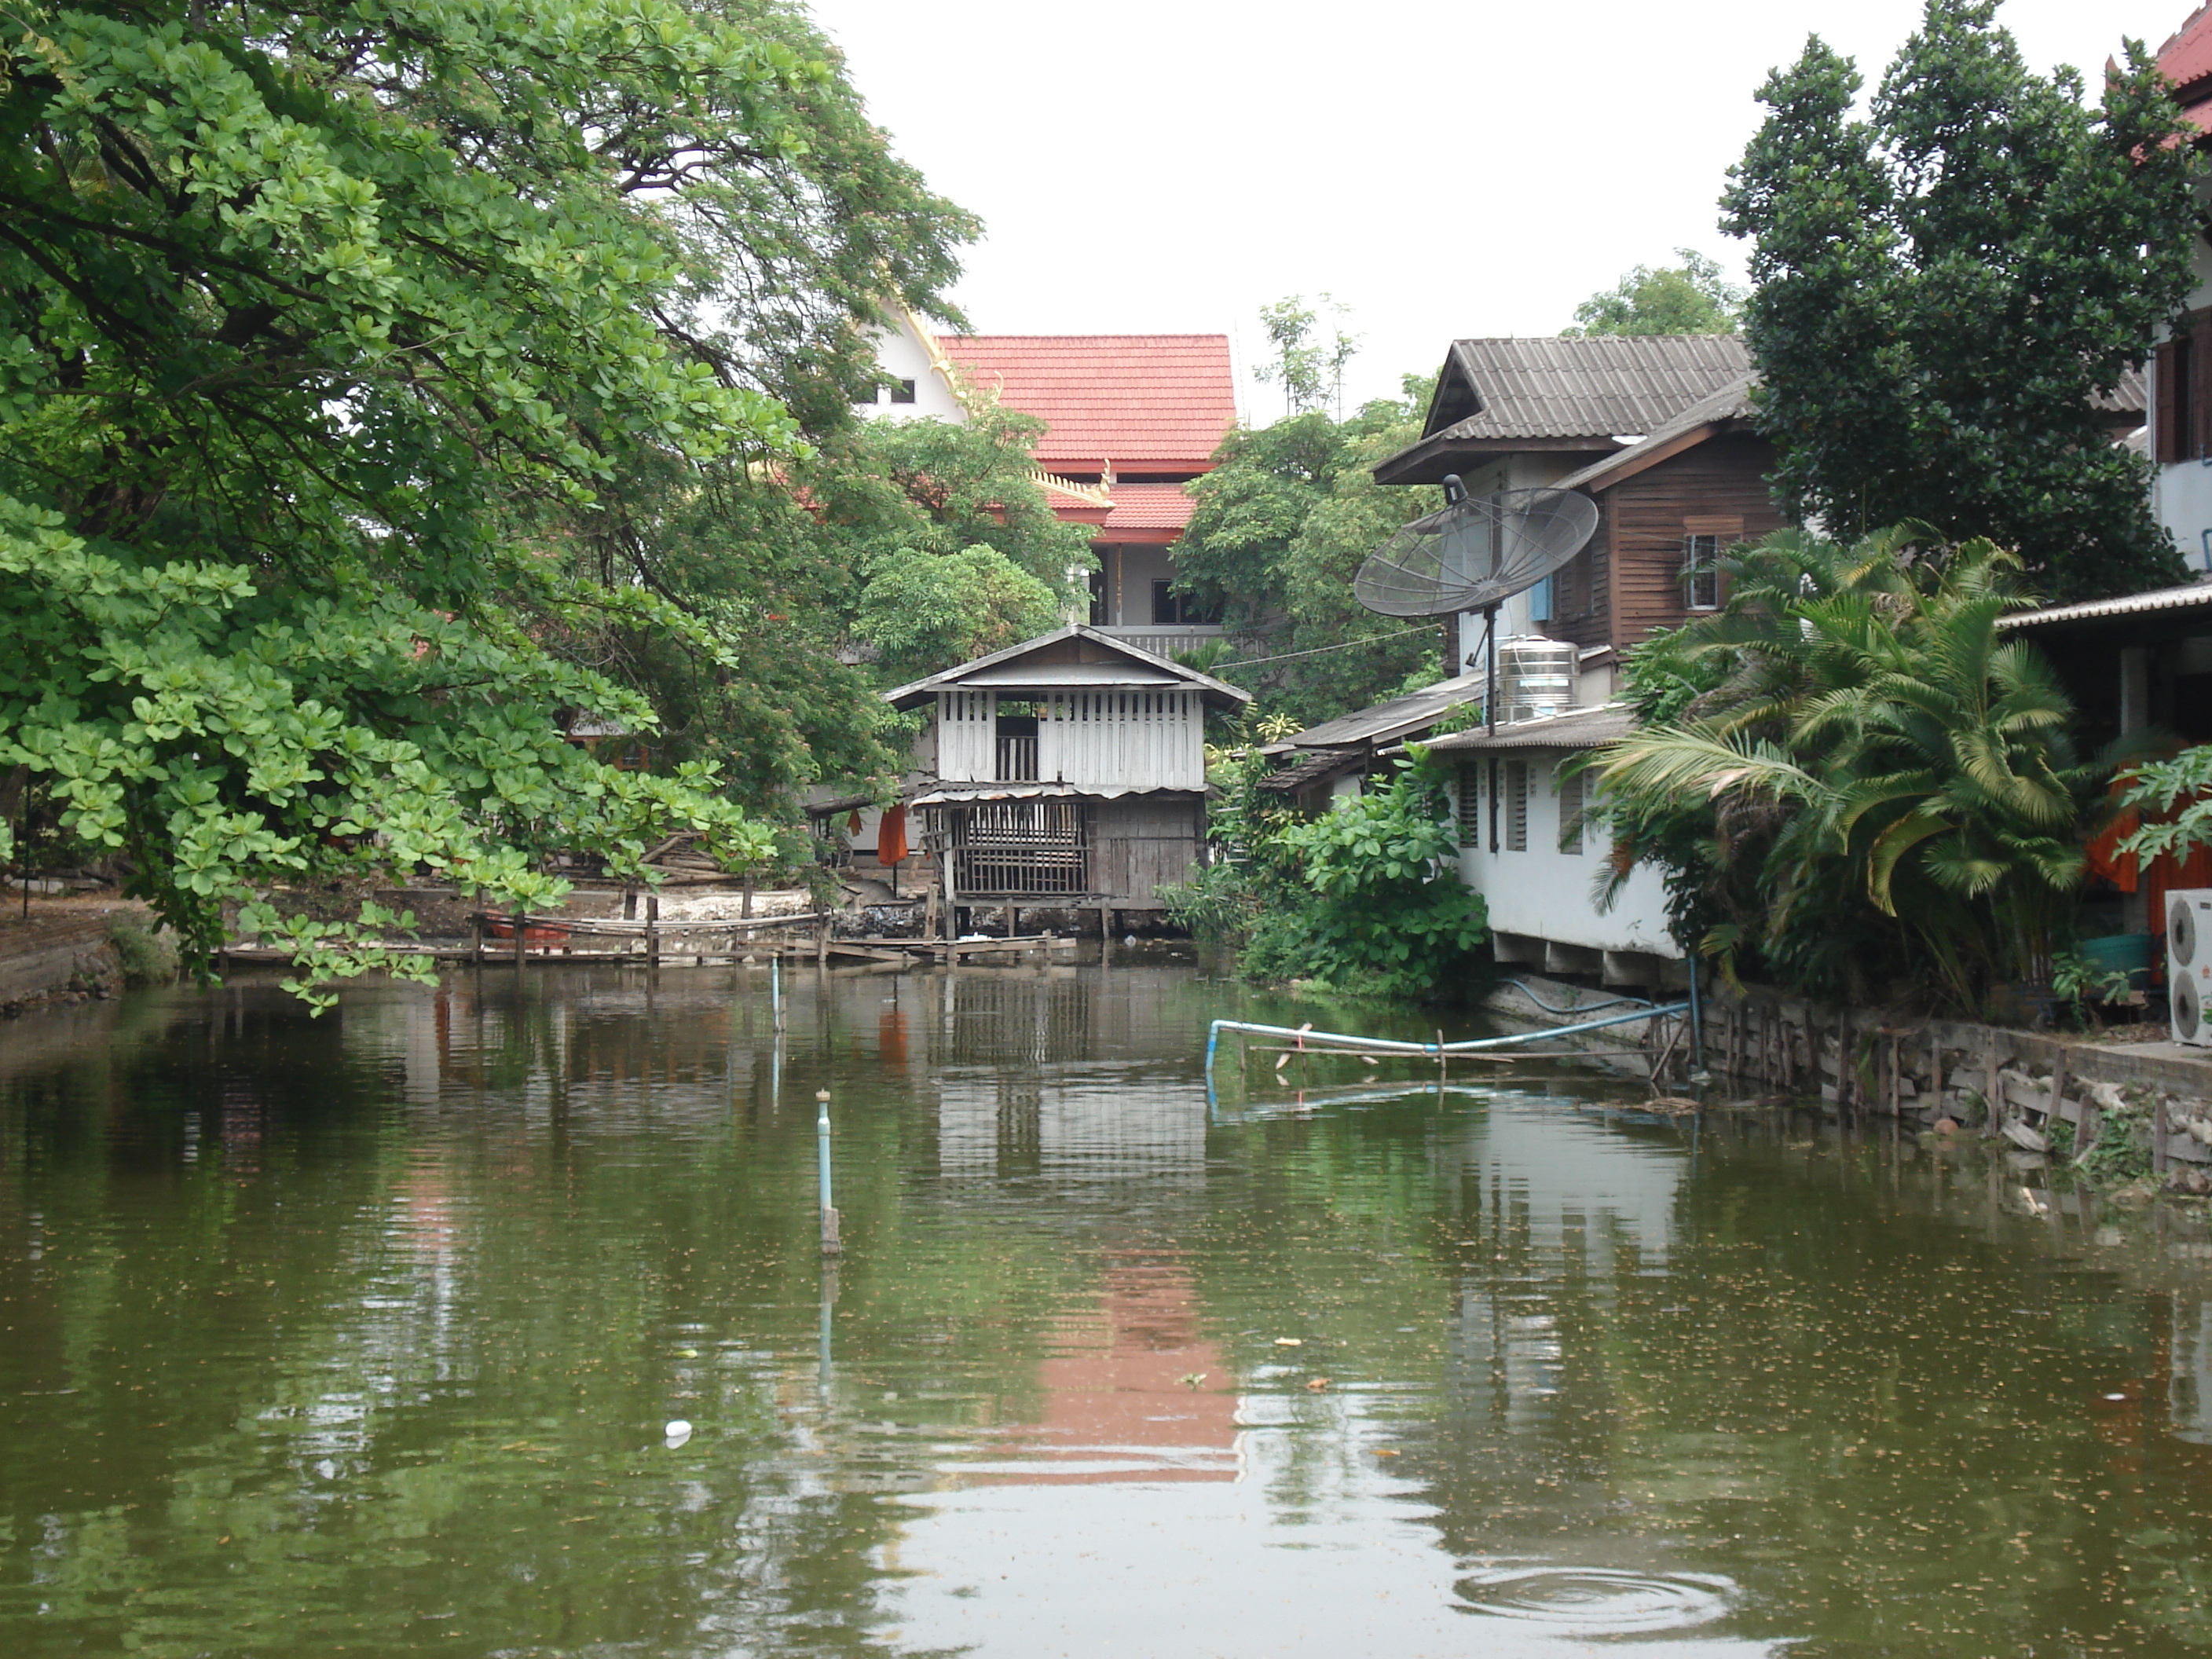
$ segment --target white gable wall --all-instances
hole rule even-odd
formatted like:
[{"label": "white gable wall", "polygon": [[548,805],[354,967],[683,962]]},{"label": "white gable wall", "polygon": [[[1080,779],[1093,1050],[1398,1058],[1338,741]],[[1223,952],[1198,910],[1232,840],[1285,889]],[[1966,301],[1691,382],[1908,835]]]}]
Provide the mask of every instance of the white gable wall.
[{"label": "white gable wall", "polygon": [[[1161,689],[1070,689],[1024,698],[1038,707],[1037,781],[1087,788],[1202,790],[1205,787],[1203,695],[1195,690]],[[939,691],[935,741],[938,775],[947,782],[998,781],[997,694],[992,691],[954,689]]]},{"label": "white gable wall", "polygon": [[953,424],[964,424],[969,416],[941,377],[933,369],[928,351],[902,319],[896,328],[880,331],[877,337],[876,361],[887,380],[915,381],[917,399],[912,404],[890,403],[888,389],[878,393],[878,402],[855,406],[863,416],[883,419],[931,418]]}]

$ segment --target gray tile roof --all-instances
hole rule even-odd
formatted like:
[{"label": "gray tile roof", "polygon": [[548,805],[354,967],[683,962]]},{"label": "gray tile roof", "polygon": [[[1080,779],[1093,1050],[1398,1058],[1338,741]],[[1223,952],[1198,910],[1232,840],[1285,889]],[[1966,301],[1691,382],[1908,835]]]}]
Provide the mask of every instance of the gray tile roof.
[{"label": "gray tile roof", "polygon": [[1603,441],[1617,435],[1649,434],[1683,409],[1746,374],[1751,367],[1747,349],[1737,336],[1574,337],[1455,340],[1447,374],[1455,367],[1471,388],[1480,407],[1443,428],[1433,427],[1424,436],[1451,439],[1589,437]]},{"label": "gray tile roof", "polygon": [[1750,392],[1757,376],[1747,373],[1656,426],[1638,443],[1619,451],[1559,481],[1554,487],[1562,489],[1601,489],[1613,476],[1636,465],[1644,457],[1684,434],[1706,425],[1750,417]]}]

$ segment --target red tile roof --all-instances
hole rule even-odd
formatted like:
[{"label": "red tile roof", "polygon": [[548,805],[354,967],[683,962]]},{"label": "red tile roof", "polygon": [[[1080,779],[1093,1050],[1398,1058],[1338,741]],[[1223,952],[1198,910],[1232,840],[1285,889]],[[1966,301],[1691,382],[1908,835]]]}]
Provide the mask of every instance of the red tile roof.
[{"label": "red tile roof", "polygon": [[2212,131],[2212,5],[2200,7],[2160,49],[2156,68],[2177,89],[2178,100],[2184,106],[2185,115],[2201,130]]},{"label": "red tile roof", "polygon": [[1114,505],[1104,521],[1101,534],[1109,538],[1115,532],[1142,530],[1182,530],[1188,526],[1194,503],[1178,484],[1115,484],[1112,489]]},{"label": "red tile roof", "polygon": [[996,393],[1005,406],[1044,418],[1049,428],[1033,453],[1039,464],[1057,472],[1097,474],[1108,460],[1118,473],[1202,472],[1237,418],[1228,338],[1221,335],[941,337],[937,343],[978,390]]},{"label": "red tile roof", "polygon": [[2160,47],[2155,64],[2161,74],[2178,88],[2188,88],[2191,82],[2212,73],[2212,6],[2202,6],[2187,18],[2179,30]]}]

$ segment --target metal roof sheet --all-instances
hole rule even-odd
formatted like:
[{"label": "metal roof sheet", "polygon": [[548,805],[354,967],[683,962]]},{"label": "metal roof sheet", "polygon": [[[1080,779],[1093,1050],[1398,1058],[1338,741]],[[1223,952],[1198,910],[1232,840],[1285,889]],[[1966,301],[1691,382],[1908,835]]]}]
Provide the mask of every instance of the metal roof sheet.
[{"label": "metal roof sheet", "polygon": [[2138,593],[2011,614],[1998,619],[2000,629],[2034,628],[2053,623],[2141,615],[2196,608],[2212,608],[2212,582],[2199,582]]},{"label": "metal roof sheet", "polygon": [[[1166,683],[1182,682],[1203,690],[1215,707],[1240,707],[1252,702],[1253,693],[1158,655],[1124,640],[1083,624],[1073,624],[880,694],[885,701],[900,708],[913,708],[932,699],[939,690],[970,684],[970,676],[1013,663],[1045,647],[1076,638],[1103,647],[1137,669],[1164,672]],[[1084,668],[1093,665],[1070,664],[1051,665],[1056,668]],[[1036,671],[1042,678],[1047,666],[1040,664]]]},{"label": "metal roof sheet", "polygon": [[1425,438],[1583,437],[1609,443],[1617,434],[1648,434],[1685,408],[1745,375],[1751,367],[1747,349],[1736,335],[1473,338],[1454,341],[1450,356],[1480,402],[1476,412]]},{"label": "metal roof sheet", "polygon": [[1014,663],[967,674],[958,681],[963,687],[993,689],[1025,688],[1043,690],[1066,686],[1091,687],[1148,687],[1185,684],[1178,676],[1133,664],[1087,663],[1028,665]]},{"label": "metal roof sheet", "polygon": [[1346,714],[1294,734],[1281,746],[1294,750],[1335,749],[1385,740],[1433,724],[1455,708],[1480,699],[1485,691],[1485,675],[1473,672],[1449,679],[1413,693]]},{"label": "metal roof sheet", "polygon": [[1747,373],[1662,422],[1640,441],[1561,479],[1553,488],[1563,489],[1602,489],[1618,475],[1636,471],[1640,461],[1657,450],[1699,428],[1750,417],[1750,392],[1758,377]]},{"label": "metal roof sheet", "polygon": [[1573,710],[1556,716],[1500,726],[1494,733],[1480,729],[1455,733],[1434,739],[1426,745],[1432,752],[1453,754],[1516,749],[1589,749],[1628,736],[1637,727],[1634,714],[1624,705],[1608,704]]},{"label": "metal roof sheet", "polygon": [[1261,790],[1286,793],[1350,767],[1365,764],[1368,751],[1358,749],[1325,750],[1308,754],[1292,764],[1260,778],[1256,787]]}]

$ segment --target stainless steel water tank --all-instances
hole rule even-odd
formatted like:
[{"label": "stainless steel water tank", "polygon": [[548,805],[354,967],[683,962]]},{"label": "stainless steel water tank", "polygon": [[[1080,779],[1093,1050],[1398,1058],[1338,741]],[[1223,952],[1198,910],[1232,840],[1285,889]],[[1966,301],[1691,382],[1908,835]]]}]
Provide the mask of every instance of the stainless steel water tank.
[{"label": "stainless steel water tank", "polygon": [[1574,707],[1579,652],[1574,644],[1532,636],[1519,636],[1502,641],[1498,647],[1500,717],[1507,723],[1550,717],[1565,712]]}]

